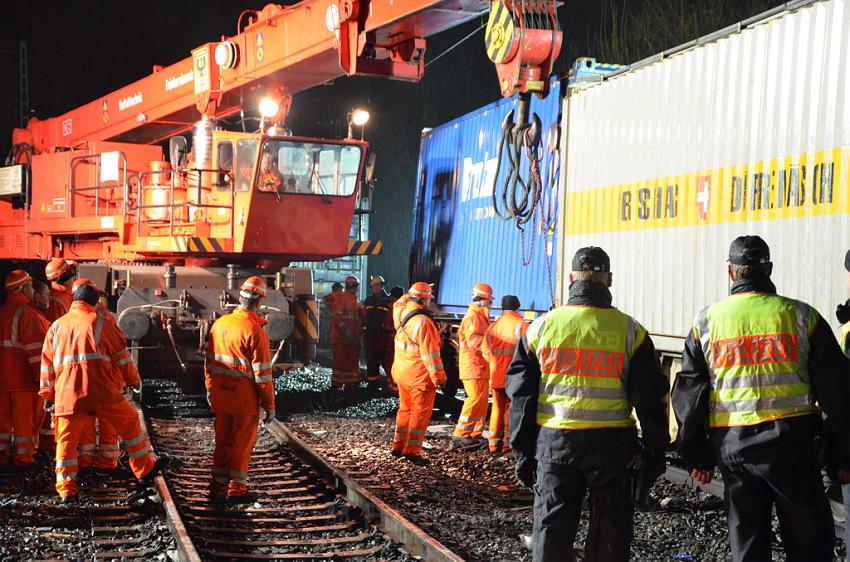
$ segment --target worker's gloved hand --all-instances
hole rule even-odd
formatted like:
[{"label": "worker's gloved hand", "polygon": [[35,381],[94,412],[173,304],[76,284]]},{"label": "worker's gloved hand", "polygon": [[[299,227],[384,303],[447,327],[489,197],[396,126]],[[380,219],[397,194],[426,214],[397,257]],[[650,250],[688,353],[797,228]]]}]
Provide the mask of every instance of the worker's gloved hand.
[{"label": "worker's gloved hand", "polygon": [[646,447],[627,464],[627,469],[631,474],[633,498],[638,505],[644,504],[649,491],[656,480],[660,476],[666,471],[666,458],[663,450],[658,450]]},{"label": "worker's gloved hand", "polygon": [[439,375],[441,376],[434,377],[432,380],[433,384],[438,388],[442,387],[447,381],[447,377],[444,375]]},{"label": "worker's gloved hand", "polygon": [[43,408],[45,412],[52,413],[54,410],[54,403],[51,401],[45,400],[43,404]]},{"label": "worker's gloved hand", "polygon": [[844,303],[837,305],[836,310],[836,317],[841,324],[844,324],[850,321],[850,299]]},{"label": "worker's gloved hand", "polygon": [[142,389],[142,382],[138,382],[130,386],[131,391],[136,394],[140,394]]},{"label": "worker's gloved hand", "polygon": [[536,459],[525,455],[517,451],[514,451],[514,455],[517,460],[515,468],[515,475],[518,482],[521,486],[529,489],[533,489],[536,473],[537,464]]},{"label": "worker's gloved hand", "polygon": [[276,412],[274,408],[270,409],[264,409],[263,423],[269,423],[275,419]]}]

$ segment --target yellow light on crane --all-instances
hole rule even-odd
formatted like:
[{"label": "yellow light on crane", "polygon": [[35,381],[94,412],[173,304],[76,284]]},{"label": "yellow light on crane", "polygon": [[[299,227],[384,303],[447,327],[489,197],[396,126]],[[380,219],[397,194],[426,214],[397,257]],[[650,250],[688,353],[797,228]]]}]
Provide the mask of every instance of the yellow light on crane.
[{"label": "yellow light on crane", "polygon": [[362,127],[369,121],[370,115],[368,111],[361,109],[356,109],[352,111],[351,117],[351,121],[353,125]]},{"label": "yellow light on crane", "polygon": [[262,117],[267,119],[271,119],[275,117],[279,112],[280,108],[278,102],[274,99],[270,97],[264,97],[259,104],[259,111]]}]

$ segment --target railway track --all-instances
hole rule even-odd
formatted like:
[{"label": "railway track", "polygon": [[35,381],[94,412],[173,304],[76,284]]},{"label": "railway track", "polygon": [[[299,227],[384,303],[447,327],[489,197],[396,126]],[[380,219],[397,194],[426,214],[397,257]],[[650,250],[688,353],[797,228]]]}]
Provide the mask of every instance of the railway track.
[{"label": "railway track", "polygon": [[260,495],[258,502],[249,506],[212,505],[208,499],[214,431],[210,417],[186,417],[186,413],[206,410],[190,395],[185,395],[165,385],[156,391],[176,404],[175,416],[163,416],[164,409],[159,405],[149,409],[148,430],[157,453],[167,454],[169,461],[164,478],[175,508],[169,518],[174,528],[182,525],[181,558],[185,560],[317,560],[330,559],[375,560],[402,560],[417,557],[424,560],[456,561],[460,559],[397,512],[324,460],[277,420],[260,428],[250,467],[250,489]]}]

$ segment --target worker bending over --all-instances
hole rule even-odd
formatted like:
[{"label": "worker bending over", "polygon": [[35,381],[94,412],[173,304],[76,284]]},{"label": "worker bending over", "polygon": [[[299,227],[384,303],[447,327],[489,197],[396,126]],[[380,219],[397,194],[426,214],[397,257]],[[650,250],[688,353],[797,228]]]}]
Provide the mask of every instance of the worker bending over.
[{"label": "worker bending over", "polygon": [[[666,397],[670,385],[662,373],[653,344],[643,325],[612,306],[610,258],[600,247],[579,248],[573,259],[568,302],[535,320],[521,339],[506,378],[507,393],[512,402],[510,410],[511,445],[517,459],[516,472],[519,482],[534,489],[533,561],[574,561],[573,548],[586,489],[590,489],[590,516],[583,560],[590,562],[628,561],[633,533],[633,482],[646,490],[665,469],[665,450],[669,442]],[[641,423],[642,441],[638,439],[632,409]]]},{"label": "worker bending over", "polygon": [[437,388],[447,382],[440,356],[440,336],[428,309],[432,296],[431,287],[425,282],[415,282],[407,293],[406,305],[400,312],[399,323],[395,338],[395,357],[392,369],[392,375],[398,387],[399,395],[399,405],[391,451],[392,456],[402,456],[417,465],[425,465],[429,462],[421,456],[421,450],[432,413]]},{"label": "worker bending over", "polygon": [[[121,438],[128,454],[130,466],[136,477],[143,483],[147,483],[159,469],[159,464],[141,427],[136,409],[126,399],[123,393],[124,381],[137,390],[141,388],[141,381],[122,332],[95,309],[99,299],[98,291],[91,285],[81,285],[73,294],[73,301],[69,312],[53,323],[47,333],[42,351],[40,393],[48,410],[53,409],[56,417],[56,488],[63,502],[77,501],[78,495],[76,479],[78,469],[77,446],[82,431],[95,415],[108,421]],[[121,384],[114,374],[114,369],[122,372]]]},{"label": "worker bending over", "polygon": [[502,315],[486,331],[482,345],[482,354],[489,364],[489,381],[493,402],[489,425],[488,444],[489,451],[494,454],[510,453],[509,432],[508,431],[510,402],[505,391],[505,378],[519,340],[528,327],[519,312],[520,302],[515,295],[504,295],[501,301]]},{"label": "worker bending over", "polygon": [[49,324],[32,306],[33,286],[31,277],[23,270],[14,270],[7,275],[5,282],[7,301],[0,309],[0,465],[6,464],[11,456],[13,465],[21,470],[34,466],[34,455],[38,440],[40,417],[36,414],[42,411],[41,402],[38,396],[40,363],[40,353]]},{"label": "worker bending over", "polygon": [[267,285],[261,277],[252,276],[244,281],[239,292],[239,306],[231,313],[217,319],[210,330],[205,371],[205,383],[211,410],[215,415],[215,441],[210,498],[211,502],[252,503],[258,499],[258,494],[247,491],[247,478],[251,455],[256,442],[260,409],[264,424],[275,418],[275,400],[269,339],[263,327],[267,323],[258,313],[261,299],[267,296]]},{"label": "worker bending over", "polygon": [[485,283],[478,283],[473,287],[471,304],[462,320],[458,333],[459,345],[459,377],[463,384],[466,396],[458,421],[453,433],[453,440],[463,445],[482,444],[484,428],[487,414],[489,391],[489,365],[482,353],[481,348],[485,333],[490,325],[489,311],[493,300],[493,292],[491,287]]},{"label": "worker bending over", "polygon": [[727,262],[732,294],[698,313],[685,344],[682,365],[673,389],[672,402],[679,426],[679,449],[695,480],[705,484],[712,479],[715,466],[719,466],[724,484],[732,559],[736,562],[771,560],[772,510],[776,510],[780,523],[779,530],[788,561],[826,562],[833,560],[834,520],[823,488],[818,455],[821,420],[816,403],[821,407],[838,453],[833,459],[840,479],[850,481],[850,369],[826,321],[808,304],[779,295],[770,278],[773,270],[768,244],[758,236],[741,236],[732,241]]}]

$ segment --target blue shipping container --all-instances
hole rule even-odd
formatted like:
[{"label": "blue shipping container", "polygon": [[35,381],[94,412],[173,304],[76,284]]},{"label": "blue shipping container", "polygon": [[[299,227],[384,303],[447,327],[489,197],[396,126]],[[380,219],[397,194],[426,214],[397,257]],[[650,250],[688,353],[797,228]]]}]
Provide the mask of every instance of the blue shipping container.
[{"label": "blue shipping container", "polygon": [[[536,215],[520,232],[513,221],[504,221],[495,214],[492,204],[493,179],[496,172],[498,144],[502,133],[502,122],[508,111],[516,109],[517,97],[500,100],[438,127],[422,132],[417,186],[414,201],[412,242],[410,260],[410,280],[436,283],[437,305],[447,312],[463,312],[470,303],[473,284],[484,281],[494,287],[497,307],[502,295],[513,294],[519,297],[524,311],[546,312],[552,304],[555,282],[555,253],[558,179],[560,160],[558,153],[558,130],[560,106],[560,83],[553,78],[548,97],[543,100],[532,98],[531,111],[539,114],[542,124],[542,144],[539,154],[543,194]],[[507,158],[503,157],[496,190],[498,195],[508,169]],[[528,178],[528,159],[524,153],[522,177]]]}]

